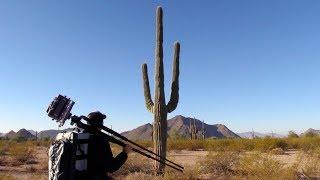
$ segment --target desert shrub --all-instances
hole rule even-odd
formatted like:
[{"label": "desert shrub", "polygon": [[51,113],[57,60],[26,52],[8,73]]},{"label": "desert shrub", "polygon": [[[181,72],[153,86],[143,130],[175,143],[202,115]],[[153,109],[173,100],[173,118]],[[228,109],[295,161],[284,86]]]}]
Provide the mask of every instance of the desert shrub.
[{"label": "desert shrub", "polygon": [[28,139],[24,137],[18,136],[20,137],[16,137],[10,140],[13,141],[18,142],[18,143],[27,141]]},{"label": "desert shrub", "polygon": [[169,139],[174,140],[180,140],[183,139],[181,140],[186,139],[189,138],[187,136],[180,133],[179,132],[178,130],[172,130],[168,136]]},{"label": "desert shrub", "polygon": [[178,140],[169,140],[168,143],[167,148],[168,146],[168,150],[193,150],[204,149],[205,147],[204,143],[206,142],[203,140],[192,140],[184,139],[180,139]]},{"label": "desert shrub", "polygon": [[139,141],[135,142],[142,146],[146,148],[150,148],[153,147],[153,142],[151,141],[144,140],[146,141]]},{"label": "desert shrub", "polygon": [[3,156],[7,154],[9,150],[9,145],[7,144],[0,144],[0,156]]},{"label": "desert shrub", "polygon": [[[188,168],[186,168],[183,173],[170,169],[170,171],[167,171],[163,177],[158,177],[159,180],[175,180],[179,179],[188,180],[194,180],[199,179],[198,176],[199,176],[198,172],[194,169]],[[156,179],[158,178],[153,178]]]},{"label": "desert shrub", "polygon": [[[310,137],[288,138],[264,138],[246,139],[242,138],[230,139],[209,139],[201,140],[179,139],[168,139],[168,150],[197,150],[202,149],[210,151],[236,151],[240,152],[249,151],[255,151],[268,152],[276,148],[281,148],[282,150],[286,150],[291,148],[296,149],[300,149],[306,151],[314,149],[320,147],[320,136]],[[145,147],[150,148],[154,147],[152,141],[138,141],[138,143]]]},{"label": "desert shrub", "polygon": [[285,153],[285,151],[281,148],[275,148],[271,150],[270,153],[276,155],[284,155]]},{"label": "desert shrub", "polygon": [[0,171],[0,179],[3,180],[14,180],[15,178],[11,175],[5,173],[1,173]]},{"label": "desert shrub", "polygon": [[151,174],[147,174],[142,172],[137,172],[129,174],[128,174],[123,177],[120,178],[126,180],[130,180],[145,179],[156,179],[156,177],[155,176]]},{"label": "desert shrub", "polygon": [[264,155],[260,153],[253,153],[243,156],[240,160],[239,167],[239,171],[241,174],[250,178],[257,179],[295,179],[296,169],[292,167],[287,167],[283,164],[269,155]]},{"label": "desert shrub", "polygon": [[116,177],[118,175],[125,175],[136,172],[147,173],[151,173],[153,169],[153,165],[151,160],[139,154],[134,153],[130,153],[128,158],[124,165],[115,173]]},{"label": "desert shrub", "polygon": [[171,171],[165,173],[164,176],[157,176],[149,173],[137,172],[129,174],[123,177],[120,177],[120,179],[129,180],[134,180],[138,179],[147,180],[168,180],[186,179],[191,180],[199,179],[197,173],[191,169],[186,169],[183,173]]},{"label": "desert shrub", "polygon": [[311,131],[308,132],[303,135],[306,137],[316,137],[320,136],[316,133]]},{"label": "desert shrub", "polygon": [[4,156],[0,156],[0,166],[2,166],[6,164],[6,157]]},{"label": "desert shrub", "polygon": [[320,172],[320,148],[315,148],[317,149],[309,150],[307,153],[305,152],[300,153],[297,161],[301,162],[301,167],[303,174],[309,178],[310,179],[315,179],[319,178]]},{"label": "desert shrub", "polygon": [[31,174],[29,178],[28,176],[28,179],[41,180],[47,180],[48,178],[48,177],[47,173],[32,173],[32,176]]},{"label": "desert shrub", "polygon": [[298,138],[289,138],[285,140],[288,142],[290,148],[299,149],[304,150],[302,151],[307,151],[315,149],[320,147],[320,137],[302,137]]},{"label": "desert shrub", "polygon": [[300,136],[297,134],[293,131],[289,131],[288,136],[288,138],[297,138]]},{"label": "desert shrub", "polygon": [[287,150],[289,146],[287,142],[283,139],[278,138],[276,139],[275,140],[274,148],[281,148],[283,150]]},{"label": "desert shrub", "polygon": [[265,152],[267,152],[271,150],[276,148],[280,148],[284,150],[286,150],[288,148],[288,144],[284,139],[276,138],[264,138],[262,139],[255,139],[255,150],[259,150]]},{"label": "desert shrub", "polygon": [[23,145],[19,144],[12,147],[10,147],[10,154],[15,161],[15,163],[20,164],[30,164],[35,163],[35,152],[32,147],[27,146],[22,144]]},{"label": "desert shrub", "polygon": [[27,166],[26,169],[27,172],[31,173],[35,173],[37,170],[34,166],[30,165],[32,166]]},{"label": "desert shrub", "polygon": [[216,152],[218,153],[211,152],[207,155],[205,159],[204,159],[198,163],[198,171],[204,174],[207,174],[212,173],[216,175],[234,175],[239,164],[240,157],[239,153],[235,152],[226,151],[224,152]]}]

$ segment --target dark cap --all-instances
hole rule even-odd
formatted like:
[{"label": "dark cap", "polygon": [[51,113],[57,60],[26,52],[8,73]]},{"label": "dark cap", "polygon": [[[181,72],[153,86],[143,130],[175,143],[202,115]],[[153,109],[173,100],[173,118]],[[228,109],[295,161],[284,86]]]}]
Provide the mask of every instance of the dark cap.
[{"label": "dark cap", "polygon": [[97,111],[89,113],[87,117],[88,117],[89,121],[88,120],[88,124],[93,125],[103,125],[103,121],[106,117],[106,115],[101,113],[100,111]]}]

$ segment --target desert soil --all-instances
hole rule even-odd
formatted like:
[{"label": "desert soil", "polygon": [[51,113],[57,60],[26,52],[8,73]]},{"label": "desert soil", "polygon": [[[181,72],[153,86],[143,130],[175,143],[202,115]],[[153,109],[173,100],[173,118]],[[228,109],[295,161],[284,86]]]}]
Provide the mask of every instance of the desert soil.
[{"label": "desert soil", "polygon": [[[47,179],[47,161],[48,157],[46,148],[37,148],[37,161],[35,164],[25,165],[15,165],[10,162],[10,158],[6,160],[6,164],[0,166],[0,179],[6,179],[6,175],[11,176],[15,179]],[[195,165],[200,160],[204,159],[208,152],[209,151],[191,151],[183,150],[181,151],[172,151],[168,153],[168,159],[173,161],[186,167],[191,167]],[[297,157],[297,151],[289,150],[283,155],[274,155],[274,157],[284,163],[289,165],[294,163]]]}]

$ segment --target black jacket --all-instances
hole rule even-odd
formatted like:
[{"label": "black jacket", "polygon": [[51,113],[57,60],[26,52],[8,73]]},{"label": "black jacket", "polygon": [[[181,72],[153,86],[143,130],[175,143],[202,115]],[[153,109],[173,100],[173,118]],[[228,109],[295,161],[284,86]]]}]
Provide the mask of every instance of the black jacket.
[{"label": "black jacket", "polygon": [[101,134],[98,134],[96,129],[92,127],[82,123],[77,122],[77,125],[80,131],[85,130],[82,132],[87,132],[91,133],[88,146],[88,152],[87,173],[84,175],[80,174],[76,174],[76,179],[79,180],[85,179],[88,180],[95,180],[108,179],[107,172],[111,173],[116,171],[124,164],[127,159],[127,154],[124,152],[119,153],[116,157],[113,157],[109,141],[109,139]]},{"label": "black jacket", "polygon": [[107,138],[100,135],[91,135],[89,142],[88,149],[88,171],[89,175],[92,175],[105,176],[107,172],[111,173],[116,171],[124,164],[127,159],[127,154],[124,152],[119,153],[116,157],[113,157],[113,156],[109,142]]}]

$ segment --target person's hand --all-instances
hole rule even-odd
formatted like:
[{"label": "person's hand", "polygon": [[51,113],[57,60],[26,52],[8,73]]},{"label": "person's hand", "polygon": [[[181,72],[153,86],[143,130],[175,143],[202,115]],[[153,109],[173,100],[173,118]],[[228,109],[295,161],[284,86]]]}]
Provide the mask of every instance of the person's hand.
[{"label": "person's hand", "polygon": [[123,152],[127,153],[127,154],[131,152],[132,150],[132,149],[129,145],[125,145],[123,148]]}]

